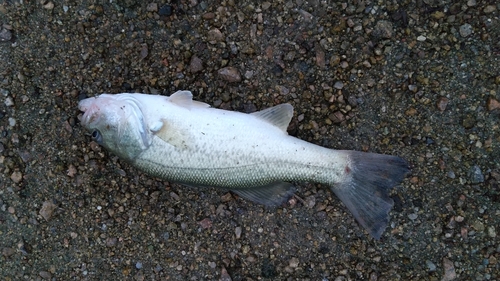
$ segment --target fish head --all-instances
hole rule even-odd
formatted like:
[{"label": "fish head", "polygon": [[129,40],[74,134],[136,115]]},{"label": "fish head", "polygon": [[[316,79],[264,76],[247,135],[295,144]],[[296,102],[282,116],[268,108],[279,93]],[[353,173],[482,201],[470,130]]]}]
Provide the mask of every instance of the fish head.
[{"label": "fish head", "polygon": [[130,95],[126,94],[119,94],[115,95],[105,94],[96,97],[84,99],[79,102],[78,109],[84,112],[81,121],[82,126],[88,130],[91,134],[92,139],[105,148],[125,160],[132,161],[142,152],[148,148],[151,143],[151,136],[146,124],[144,115],[141,109],[140,103]]}]

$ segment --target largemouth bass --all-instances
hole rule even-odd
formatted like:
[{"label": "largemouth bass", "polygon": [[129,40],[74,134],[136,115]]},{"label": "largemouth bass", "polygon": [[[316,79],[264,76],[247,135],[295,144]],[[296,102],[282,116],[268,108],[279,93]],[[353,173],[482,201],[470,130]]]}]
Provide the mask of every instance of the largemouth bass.
[{"label": "largemouth bass", "polygon": [[246,199],[269,206],[276,206],[286,202],[296,189],[290,182],[313,182],[327,185],[344,203],[356,219],[374,238],[379,239],[387,225],[393,201],[389,196],[390,189],[401,182],[409,170],[407,163],[400,157],[371,153],[328,149],[288,135],[287,128],[293,115],[293,107],[289,104],[283,104],[250,114],[211,108],[208,104],[193,100],[190,91],[179,91],[169,96],[138,94],[104,94],[80,101],[78,107],[84,113],[81,119],[81,125],[91,132],[92,139],[127,162],[150,175],[170,181],[195,186],[210,186],[228,189]]}]

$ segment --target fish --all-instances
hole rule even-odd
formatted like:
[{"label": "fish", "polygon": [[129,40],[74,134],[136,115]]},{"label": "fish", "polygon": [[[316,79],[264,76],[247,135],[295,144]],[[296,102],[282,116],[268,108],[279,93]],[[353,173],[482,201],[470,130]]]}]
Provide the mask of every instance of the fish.
[{"label": "fish", "polygon": [[398,156],[346,150],[336,150],[320,146],[289,135],[287,129],[293,117],[293,106],[287,103],[281,104],[250,114],[214,108],[205,103],[194,100],[191,91],[182,90],[167,96],[135,93],[103,94],[81,100],[77,106],[83,113],[80,117],[80,123],[90,134],[92,140],[131,165],[149,175],[165,180],[190,186],[223,188],[231,191],[241,197],[257,203],[269,206],[280,206],[289,200],[296,190],[294,183],[306,182],[326,185],[340,199],[361,226],[373,237],[378,240],[386,229],[394,202],[390,195],[391,189],[402,182],[410,170],[407,162]]}]

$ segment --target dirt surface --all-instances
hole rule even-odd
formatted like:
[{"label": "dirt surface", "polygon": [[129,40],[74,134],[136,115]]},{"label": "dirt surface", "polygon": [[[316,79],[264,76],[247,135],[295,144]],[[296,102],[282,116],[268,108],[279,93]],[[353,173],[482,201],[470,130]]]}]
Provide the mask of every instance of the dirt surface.
[{"label": "dirt surface", "polygon": [[[492,0],[344,1],[295,0],[261,1],[171,1],[155,2],[127,0],[99,1],[0,0],[0,280],[496,280],[500,279],[500,163],[499,101],[500,97],[500,5]],[[217,107],[249,113],[288,101],[296,109],[289,134],[323,146],[399,155],[411,162],[412,174],[392,193],[395,203],[388,228],[379,242],[369,237],[327,187],[300,183],[296,197],[280,208],[265,208],[222,190],[190,188],[155,179],[136,170],[95,144],[79,124],[78,100],[103,93],[138,92],[168,95],[181,89],[192,90],[196,99]]]}]

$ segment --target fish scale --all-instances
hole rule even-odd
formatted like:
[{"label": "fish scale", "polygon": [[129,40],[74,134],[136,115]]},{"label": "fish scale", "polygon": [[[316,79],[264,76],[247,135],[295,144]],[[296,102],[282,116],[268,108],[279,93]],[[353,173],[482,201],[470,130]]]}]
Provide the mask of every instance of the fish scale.
[{"label": "fish scale", "polygon": [[80,123],[92,133],[93,138],[101,145],[127,162],[150,175],[174,182],[197,186],[210,186],[228,189],[249,200],[266,205],[276,206],[285,203],[296,189],[290,182],[314,182],[326,185],[341,199],[357,220],[374,238],[379,239],[387,225],[393,202],[389,195],[390,189],[401,182],[409,170],[407,162],[396,156],[325,148],[288,135],[286,130],[293,115],[293,107],[287,103],[249,114],[212,108],[206,104],[193,100],[190,91],[178,91],[169,97],[157,95],[133,94],[106,94],[80,101],[78,108],[84,112]]}]

